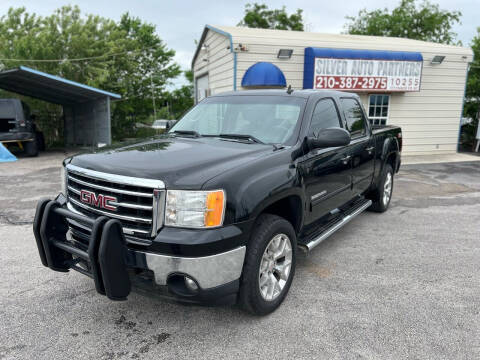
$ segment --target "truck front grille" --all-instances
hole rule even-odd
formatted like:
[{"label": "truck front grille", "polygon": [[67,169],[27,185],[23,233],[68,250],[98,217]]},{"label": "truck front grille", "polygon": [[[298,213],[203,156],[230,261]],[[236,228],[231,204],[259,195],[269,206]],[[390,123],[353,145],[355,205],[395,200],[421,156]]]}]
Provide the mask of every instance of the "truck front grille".
[{"label": "truck front grille", "polygon": [[[66,183],[68,203],[68,207],[72,210],[91,217],[106,216],[118,220],[122,223],[124,234],[145,239],[154,237],[163,224],[163,214],[165,199],[164,183],[158,180],[129,177],[99,172],[77,167],[69,164],[66,168]],[[71,230],[75,232],[81,230],[76,224],[71,223]]]}]

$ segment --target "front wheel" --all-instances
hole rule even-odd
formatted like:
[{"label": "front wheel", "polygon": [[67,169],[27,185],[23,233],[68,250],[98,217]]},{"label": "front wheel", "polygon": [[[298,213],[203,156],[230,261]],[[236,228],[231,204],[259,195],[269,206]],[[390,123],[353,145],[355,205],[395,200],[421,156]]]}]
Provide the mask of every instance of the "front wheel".
[{"label": "front wheel", "polygon": [[257,315],[265,315],[272,312],[281,305],[287,294],[294,276],[296,260],[296,234],[291,224],[286,220],[276,215],[264,214],[258,219],[248,247],[241,283],[239,299],[240,305],[246,310]]},{"label": "front wheel", "polygon": [[375,193],[372,204],[370,210],[381,213],[387,210],[391,200],[393,189],[393,174],[394,174],[392,166],[389,164],[385,164],[382,172],[379,186]]}]

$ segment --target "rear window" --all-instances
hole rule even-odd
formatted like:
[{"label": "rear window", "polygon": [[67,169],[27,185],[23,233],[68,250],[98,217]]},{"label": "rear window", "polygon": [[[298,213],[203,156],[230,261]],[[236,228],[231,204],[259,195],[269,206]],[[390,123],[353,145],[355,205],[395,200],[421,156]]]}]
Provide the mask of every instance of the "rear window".
[{"label": "rear window", "polygon": [[16,118],[15,109],[13,102],[11,101],[0,100],[0,119],[9,119],[11,120]]}]

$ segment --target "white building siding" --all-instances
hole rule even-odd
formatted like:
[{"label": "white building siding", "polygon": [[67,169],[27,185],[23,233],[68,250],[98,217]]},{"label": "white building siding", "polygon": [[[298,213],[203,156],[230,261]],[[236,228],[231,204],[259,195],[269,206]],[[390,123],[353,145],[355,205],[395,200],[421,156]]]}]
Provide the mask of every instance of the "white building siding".
[{"label": "white building siding", "polygon": [[234,63],[233,59],[234,55],[229,49],[230,41],[227,36],[220,34],[217,32],[209,30],[203,42],[206,48],[201,50],[196,58],[193,66],[194,78],[200,77],[208,73],[209,86],[211,95],[227,91],[233,90],[233,81]]},{"label": "white building siding", "polygon": [[[287,83],[295,89],[303,89],[304,53],[306,47],[358,49],[420,52],[424,58],[420,92],[391,93],[390,100],[388,124],[398,125],[402,127],[404,136],[404,155],[456,152],[459,126],[462,109],[467,68],[473,58],[472,49],[407,39],[348,35],[337,35],[300,32],[243,28],[237,27],[217,27],[222,31],[232,35],[234,49],[237,54],[237,69],[236,76],[237,90],[242,90],[241,82],[246,70],[256,62],[264,61],[273,63],[280,68],[286,77]],[[213,70],[214,64],[219,64],[217,58],[213,56],[208,64],[209,72],[218,71],[218,76],[214,74],[214,79],[218,79],[220,88],[211,83],[211,89],[216,93],[233,89],[233,79],[227,76],[233,76],[233,56],[221,51],[220,47],[230,45],[226,36],[216,35],[209,31],[205,41],[213,41],[213,38],[224,37],[223,43],[217,39],[215,43],[219,52],[216,56],[224,60],[219,70]],[[281,48],[293,49],[292,57],[287,60],[279,60],[276,55]],[[431,65],[430,61],[436,55],[445,55],[445,59],[440,65]],[[368,112],[368,94],[361,94],[361,98]],[[199,62],[202,56],[198,56],[196,63],[202,70],[208,66]],[[247,45],[247,51],[239,51],[238,44]]]}]

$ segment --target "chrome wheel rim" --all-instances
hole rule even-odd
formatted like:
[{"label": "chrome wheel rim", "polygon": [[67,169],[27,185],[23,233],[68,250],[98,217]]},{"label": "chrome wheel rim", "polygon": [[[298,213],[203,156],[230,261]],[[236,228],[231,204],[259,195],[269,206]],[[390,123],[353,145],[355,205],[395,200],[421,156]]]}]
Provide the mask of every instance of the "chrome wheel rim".
[{"label": "chrome wheel rim", "polygon": [[271,239],[266,248],[262,257],[259,270],[259,283],[260,293],[264,300],[271,301],[277,298],[283,291],[290,276],[292,261],[292,247],[291,242],[288,236],[284,234],[277,234]]},{"label": "chrome wheel rim", "polygon": [[389,171],[386,176],[386,179],[384,185],[383,202],[385,206],[388,204],[391,196],[393,181],[392,175]]}]

